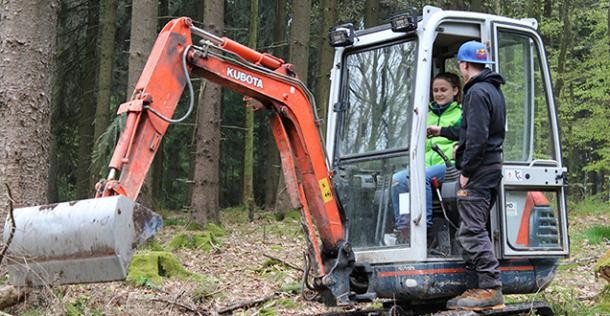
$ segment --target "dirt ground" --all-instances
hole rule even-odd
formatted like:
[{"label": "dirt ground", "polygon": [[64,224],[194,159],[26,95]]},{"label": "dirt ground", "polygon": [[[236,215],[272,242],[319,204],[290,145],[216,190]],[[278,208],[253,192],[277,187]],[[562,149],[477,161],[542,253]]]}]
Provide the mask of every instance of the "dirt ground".
[{"label": "dirt ground", "polygon": [[[224,213],[223,218],[227,234],[214,245],[211,251],[181,249],[173,251],[188,271],[204,276],[205,282],[201,278],[165,279],[162,286],[138,286],[125,282],[115,282],[91,285],[60,286],[43,288],[28,296],[25,302],[6,310],[8,313],[20,315],[213,315],[225,308],[254,300],[274,296],[269,300],[250,308],[237,309],[231,313],[238,315],[308,315],[332,311],[319,303],[305,301],[301,295],[295,293],[302,275],[298,268],[303,266],[304,241],[299,223],[296,219],[288,218],[278,222],[269,214],[263,214],[254,223],[248,223],[244,212],[230,211]],[[607,282],[595,277],[593,269],[596,259],[608,249],[609,243],[591,244],[585,239],[572,241],[574,251],[569,259],[564,260],[552,285],[541,296],[557,305],[570,300],[575,300],[575,307],[569,306],[562,310],[577,309],[581,306],[590,307],[596,303],[597,295]],[[571,233],[577,234],[593,222],[610,224],[610,212],[578,217],[571,220]],[[166,245],[178,233],[186,230],[183,224],[166,226],[155,240],[162,245]],[[529,299],[533,296],[510,298],[516,300]],[[272,257],[280,259],[284,264],[271,260]]]}]

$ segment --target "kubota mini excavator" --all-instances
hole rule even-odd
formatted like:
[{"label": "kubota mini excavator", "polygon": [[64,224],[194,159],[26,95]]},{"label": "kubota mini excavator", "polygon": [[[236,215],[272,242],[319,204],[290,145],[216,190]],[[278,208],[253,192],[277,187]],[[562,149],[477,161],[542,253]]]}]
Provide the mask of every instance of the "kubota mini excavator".
[{"label": "kubota mini excavator", "polygon": [[[506,77],[507,118],[503,180],[489,226],[501,270],[504,294],[535,293],[546,287],[553,278],[559,258],[569,255],[565,194],[566,169],[562,163],[558,127],[548,65],[535,19],[514,19],[473,12],[446,11],[426,5],[422,15],[397,15],[388,24],[356,32],[349,23],[332,28],[328,39],[336,49],[332,68],[326,146],[322,142],[313,96],[295,74],[291,65],[276,57],[250,49],[227,38],[218,37],[194,26],[189,18],[173,19],[161,30],[130,101],[121,105],[117,114],[126,116],[126,124],[115,149],[107,179],[98,183],[95,199],[18,209],[14,212],[17,228],[9,250],[13,258],[24,258],[10,265],[10,283],[19,284],[97,282],[124,279],[134,249],[161,228],[160,216],[134,202],[168,125],[175,121],[172,117],[185,85],[189,89],[191,106],[194,98],[189,76],[196,75],[259,101],[271,114],[270,119],[292,205],[301,208],[309,251],[306,283],[328,305],[345,305],[377,298],[387,299],[418,312],[435,310],[435,306],[464,291],[476,281],[466,271],[455,236],[455,227],[459,221],[455,207],[455,187],[448,178],[438,191],[432,226],[428,228],[425,221],[424,162],[427,111],[431,79],[437,72],[455,70],[457,48],[468,40],[480,40],[488,46],[495,61],[494,70]],[[398,205],[391,205],[390,188],[393,173],[406,169],[410,170],[409,190],[400,193]],[[411,219],[408,240],[398,241],[393,231],[394,206]],[[504,313],[531,308],[508,306]],[[550,311],[541,305],[538,312]],[[192,36],[202,38],[196,44]]]}]

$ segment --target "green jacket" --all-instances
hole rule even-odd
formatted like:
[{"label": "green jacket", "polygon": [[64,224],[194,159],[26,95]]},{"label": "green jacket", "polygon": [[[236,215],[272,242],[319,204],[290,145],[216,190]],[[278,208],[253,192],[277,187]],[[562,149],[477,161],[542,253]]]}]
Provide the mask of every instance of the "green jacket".
[{"label": "green jacket", "polygon": [[[436,114],[432,107],[432,102],[429,106],[427,125],[428,126],[434,125],[444,127],[457,127],[461,126],[462,110],[461,106],[458,102],[454,101],[439,115]],[[452,157],[453,146],[458,142],[452,141],[444,137],[431,137],[426,140],[425,162],[426,168],[435,165],[444,164],[443,159],[435,152],[431,148],[433,144],[437,144],[442,151],[450,158]]]}]

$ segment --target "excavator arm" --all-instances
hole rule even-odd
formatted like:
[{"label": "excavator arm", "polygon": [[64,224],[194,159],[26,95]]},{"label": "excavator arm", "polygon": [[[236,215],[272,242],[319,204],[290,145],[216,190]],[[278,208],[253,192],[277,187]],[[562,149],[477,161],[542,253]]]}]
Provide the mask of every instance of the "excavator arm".
[{"label": "excavator arm", "polygon": [[[280,153],[284,177],[292,205],[301,208],[308,242],[318,270],[314,282],[314,287],[322,292],[330,289],[330,298],[336,298],[338,303],[347,302],[348,278],[354,255],[346,240],[346,233],[343,219],[331,185],[331,176],[327,163],[313,107],[313,98],[302,82],[297,79],[291,65],[278,58],[251,49],[226,38],[220,38],[193,26],[190,18],[178,18],[169,22],[160,33],[130,100],[119,107],[118,114],[127,116],[125,128],[121,135],[109,166],[110,170],[108,178],[96,185],[97,197],[123,195],[133,200],[137,198],[154,156],[169,125],[185,86],[189,86],[192,103],[193,95],[189,77],[193,74],[257,100],[272,114],[270,119],[274,137]],[[202,37],[201,46],[193,45],[192,34]],[[317,244],[318,236],[322,247]]]}]

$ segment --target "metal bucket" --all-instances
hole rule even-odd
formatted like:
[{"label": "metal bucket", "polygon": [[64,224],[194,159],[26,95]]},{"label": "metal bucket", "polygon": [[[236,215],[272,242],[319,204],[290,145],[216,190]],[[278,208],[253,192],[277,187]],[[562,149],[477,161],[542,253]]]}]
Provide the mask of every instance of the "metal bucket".
[{"label": "metal bucket", "polygon": [[[162,220],[159,215],[124,196],[108,197],[15,209],[14,213],[16,229],[5,260],[8,265],[10,283],[19,286],[32,286],[48,284],[88,283],[121,280],[126,277],[129,263],[136,248],[157,233],[162,228]],[[7,220],[4,229],[4,242],[7,242],[10,232],[10,224]]]}]

